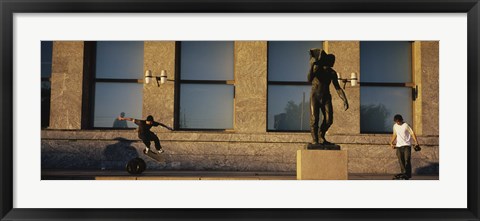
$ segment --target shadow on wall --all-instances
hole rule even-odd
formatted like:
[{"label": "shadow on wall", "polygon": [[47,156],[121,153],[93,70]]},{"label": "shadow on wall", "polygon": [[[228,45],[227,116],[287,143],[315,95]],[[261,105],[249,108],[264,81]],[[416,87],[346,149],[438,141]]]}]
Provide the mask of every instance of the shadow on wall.
[{"label": "shadow on wall", "polygon": [[382,104],[377,105],[361,105],[360,110],[361,115],[360,118],[361,131],[364,132],[390,131],[391,129],[388,123],[387,119],[390,113],[386,107]]},{"label": "shadow on wall", "polygon": [[128,161],[139,156],[137,150],[131,145],[133,141],[124,138],[118,137],[114,139],[118,141],[117,143],[106,146],[103,152],[103,158],[101,164],[101,170],[123,170]]},{"label": "shadow on wall", "polygon": [[427,174],[431,175],[432,174],[439,174],[439,163],[430,163],[429,165],[422,167],[420,167],[415,170],[415,174]]}]

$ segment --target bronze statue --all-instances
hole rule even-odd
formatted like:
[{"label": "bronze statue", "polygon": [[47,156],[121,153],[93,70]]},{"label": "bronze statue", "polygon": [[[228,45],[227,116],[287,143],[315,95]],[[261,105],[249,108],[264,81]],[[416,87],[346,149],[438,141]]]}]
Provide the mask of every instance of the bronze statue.
[{"label": "bronze statue", "polygon": [[[338,82],[338,77],[336,71],[332,68],[335,61],[335,56],[332,54],[328,54],[324,51],[320,49],[310,49],[310,66],[308,74],[308,80],[312,85],[310,103],[311,101],[311,112],[310,121],[311,133],[313,140],[312,144],[326,144],[324,145],[332,144],[325,139],[325,134],[333,122],[333,114],[332,99],[329,87],[332,82],[339,96],[344,102],[345,111],[348,109],[349,105],[345,94]],[[319,129],[319,116],[321,110],[323,117],[322,123]]]}]

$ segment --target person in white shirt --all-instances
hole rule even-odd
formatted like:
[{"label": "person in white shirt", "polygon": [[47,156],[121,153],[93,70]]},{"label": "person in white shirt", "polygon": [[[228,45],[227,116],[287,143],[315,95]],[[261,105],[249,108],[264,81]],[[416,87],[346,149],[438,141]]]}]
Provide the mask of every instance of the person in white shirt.
[{"label": "person in white shirt", "polygon": [[396,153],[400,166],[401,174],[397,174],[394,178],[403,179],[407,179],[407,180],[411,178],[411,153],[412,141],[411,143],[412,137],[415,142],[415,145],[418,146],[418,141],[416,136],[414,132],[408,124],[403,121],[403,117],[398,114],[394,116],[393,135],[390,144],[392,149],[396,149]]}]

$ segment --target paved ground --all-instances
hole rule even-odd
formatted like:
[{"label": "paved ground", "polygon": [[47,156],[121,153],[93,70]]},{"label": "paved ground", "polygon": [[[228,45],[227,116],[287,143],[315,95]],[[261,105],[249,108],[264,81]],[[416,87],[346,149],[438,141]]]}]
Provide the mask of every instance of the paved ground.
[{"label": "paved ground", "polygon": [[[291,172],[243,172],[221,171],[146,171],[140,175],[131,175],[124,171],[42,171],[42,180],[296,180],[296,174]],[[391,180],[393,175],[394,174],[349,174],[349,180]],[[411,180],[438,180],[440,176],[436,175],[414,175]]]}]

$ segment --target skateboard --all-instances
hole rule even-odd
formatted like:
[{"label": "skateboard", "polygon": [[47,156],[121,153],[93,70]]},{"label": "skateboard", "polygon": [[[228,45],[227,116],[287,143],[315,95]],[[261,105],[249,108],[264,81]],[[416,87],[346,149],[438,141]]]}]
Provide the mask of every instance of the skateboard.
[{"label": "skateboard", "polygon": [[158,153],[154,148],[152,151],[152,149],[147,153],[145,153],[145,148],[142,152],[147,156],[152,159],[158,162],[165,162],[165,158],[161,155],[163,155],[163,153]]}]

